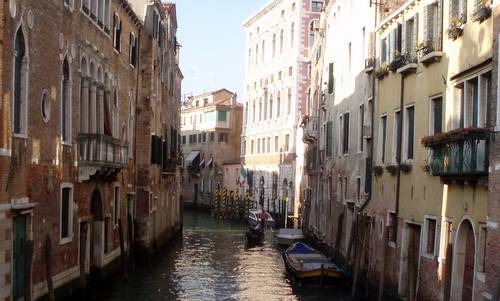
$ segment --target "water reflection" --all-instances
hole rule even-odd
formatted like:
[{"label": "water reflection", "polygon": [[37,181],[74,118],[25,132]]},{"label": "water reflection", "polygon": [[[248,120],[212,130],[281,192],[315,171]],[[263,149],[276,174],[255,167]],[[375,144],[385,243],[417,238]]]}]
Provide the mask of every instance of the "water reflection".
[{"label": "water reflection", "polygon": [[333,289],[322,291],[312,288],[293,288],[285,278],[283,261],[281,255],[282,250],[276,246],[273,236],[267,233],[265,242],[261,246],[247,247],[245,243],[244,225],[242,225],[213,220],[209,215],[187,211],[184,215],[184,234],[170,243],[151,264],[139,267],[124,285],[119,281],[101,293],[99,300],[149,300],[153,301],[176,300],[300,300],[308,301],[321,300],[348,300],[344,293]]}]

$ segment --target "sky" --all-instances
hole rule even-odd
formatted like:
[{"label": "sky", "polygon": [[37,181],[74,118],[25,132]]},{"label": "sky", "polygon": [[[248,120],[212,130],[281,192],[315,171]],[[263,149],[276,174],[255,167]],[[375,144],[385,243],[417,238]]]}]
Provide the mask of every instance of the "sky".
[{"label": "sky", "polygon": [[238,94],[238,100],[242,102],[244,81],[245,35],[242,23],[250,16],[270,0],[176,0],[178,25],[178,40],[182,46],[180,54],[180,63],[184,78],[182,85],[182,95],[197,94],[219,89],[225,88]]}]

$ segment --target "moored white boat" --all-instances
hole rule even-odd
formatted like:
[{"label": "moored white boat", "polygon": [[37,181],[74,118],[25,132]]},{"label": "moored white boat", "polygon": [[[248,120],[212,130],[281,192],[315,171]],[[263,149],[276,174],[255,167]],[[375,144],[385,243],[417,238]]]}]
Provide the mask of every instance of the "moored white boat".
[{"label": "moored white boat", "polygon": [[305,237],[301,229],[285,229],[281,228],[283,229],[279,229],[279,231],[276,235],[278,244],[288,246],[292,244],[303,240]]},{"label": "moored white boat", "polygon": [[261,219],[265,219],[266,227],[270,227],[270,228],[275,226],[275,221],[272,216],[269,212],[263,211],[260,209],[251,209],[249,210],[248,223],[252,226],[258,225],[256,224],[259,223]]}]

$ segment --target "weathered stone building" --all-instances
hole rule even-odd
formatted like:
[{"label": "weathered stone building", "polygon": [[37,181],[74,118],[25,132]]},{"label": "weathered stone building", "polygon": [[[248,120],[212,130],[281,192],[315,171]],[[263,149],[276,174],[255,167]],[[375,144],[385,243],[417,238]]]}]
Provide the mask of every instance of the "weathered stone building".
[{"label": "weathered stone building", "polygon": [[[133,226],[138,206],[136,180],[136,161],[141,125],[137,121],[138,84],[141,80],[140,67],[141,58],[139,37],[143,36],[143,22],[126,0],[67,0],[61,1],[9,0],[0,5],[2,20],[2,47],[1,65],[2,71],[0,117],[0,282],[0,300],[36,299],[48,293],[48,283],[52,284],[58,296],[65,288],[83,286],[90,276],[102,277],[118,262],[119,256],[129,252],[135,233]],[[179,73],[176,60],[170,58],[167,63],[173,72],[174,90],[179,98]],[[178,201],[171,199],[169,214],[177,214],[169,225],[178,225]],[[175,7],[170,6],[167,13],[175,21]],[[179,117],[169,116],[174,126]],[[120,235],[124,243],[120,251]],[[172,231],[164,223],[164,230]],[[173,97],[168,104],[175,105]],[[171,34],[175,40],[175,29]]]},{"label": "weathered stone building", "polygon": [[182,150],[184,157],[184,169],[182,177],[183,185],[183,199],[185,203],[206,206],[210,206],[216,186],[223,188],[224,172],[223,163],[240,161],[240,145],[243,111],[243,106],[237,102],[236,94],[224,89],[215,91],[206,93],[189,98],[182,106],[182,125],[181,136]]},{"label": "weathered stone building", "polygon": [[137,166],[137,210],[136,239],[139,247],[144,248],[150,251],[163,241],[175,233],[180,226],[180,205],[178,201],[180,196],[179,167],[179,148],[178,141],[180,122],[180,81],[182,74],[178,66],[179,48],[176,37],[177,23],[175,5],[171,4],[163,4],[159,1],[149,1],[147,6],[142,5],[143,1],[131,0],[132,5],[139,16],[143,18],[144,28],[138,41],[140,45],[139,66],[141,73],[137,102]]}]

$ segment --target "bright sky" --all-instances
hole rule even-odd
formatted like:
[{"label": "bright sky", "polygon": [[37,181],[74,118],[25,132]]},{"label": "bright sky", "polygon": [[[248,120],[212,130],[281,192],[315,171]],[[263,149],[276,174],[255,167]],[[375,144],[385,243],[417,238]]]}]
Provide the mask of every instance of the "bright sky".
[{"label": "bright sky", "polygon": [[224,88],[237,93],[239,101],[243,101],[245,42],[245,35],[241,23],[270,0],[176,0],[178,23],[178,39],[181,45],[181,69],[185,77],[182,86],[182,94],[199,94],[208,91]]}]

